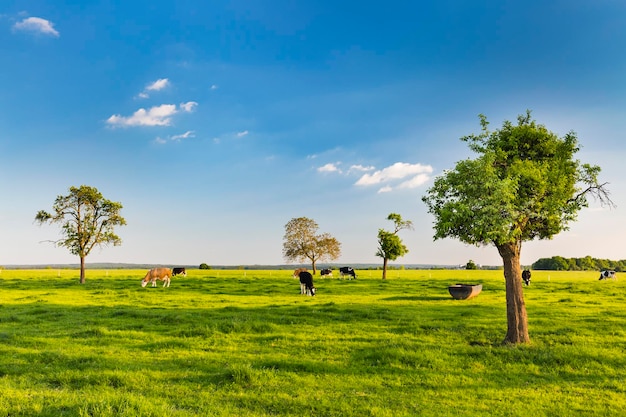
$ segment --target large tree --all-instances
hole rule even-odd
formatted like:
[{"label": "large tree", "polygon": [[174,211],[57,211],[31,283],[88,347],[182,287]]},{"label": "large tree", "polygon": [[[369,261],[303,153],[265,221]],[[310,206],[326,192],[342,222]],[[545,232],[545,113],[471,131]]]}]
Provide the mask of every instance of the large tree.
[{"label": "large tree", "polygon": [[394,261],[399,257],[403,256],[409,251],[398,235],[398,231],[405,229],[412,229],[413,225],[411,221],[402,219],[401,215],[394,213],[388,215],[387,220],[390,220],[394,222],[394,230],[393,232],[382,229],[379,229],[378,234],[378,249],[375,255],[383,258],[383,269],[382,280],[386,279],[388,261],[390,260]]},{"label": "large tree", "polygon": [[568,228],[569,223],[576,220],[578,212],[588,205],[588,197],[593,197],[604,205],[612,205],[605,183],[598,182],[600,167],[581,163],[574,155],[580,150],[575,132],[569,132],[561,138],[533,120],[529,111],[518,117],[517,126],[506,120],[500,129],[490,132],[486,116],[479,115],[482,133],[461,138],[478,157],[459,161],[453,169],[436,178],[434,184],[422,198],[431,214],[435,216],[434,239],[455,238],[467,244],[495,246],[503,261],[506,289],[507,319],[508,329],[504,342],[513,344],[530,342],[521,278],[520,256],[523,242],[538,239],[549,239]]},{"label": "large tree", "polygon": [[79,187],[69,187],[69,195],[56,197],[51,214],[43,209],[36,214],[35,221],[40,224],[49,223],[56,223],[61,225],[63,238],[52,242],[57,245],[68,248],[71,254],[79,256],[80,260],[80,283],[85,284],[85,259],[94,247],[111,244],[116,246],[121,244],[121,240],[114,232],[114,227],[125,225],[127,221],[119,214],[123,206],[118,202],[113,202],[104,198],[102,194],[94,187],[83,185]]},{"label": "large tree", "polygon": [[304,217],[292,218],[285,226],[285,232],[283,246],[283,256],[289,262],[295,261],[302,262],[306,260],[311,261],[313,274],[316,272],[316,262],[323,260],[333,260],[338,258],[341,253],[341,244],[333,237],[327,233],[317,234],[318,229],[318,225],[314,220]]}]

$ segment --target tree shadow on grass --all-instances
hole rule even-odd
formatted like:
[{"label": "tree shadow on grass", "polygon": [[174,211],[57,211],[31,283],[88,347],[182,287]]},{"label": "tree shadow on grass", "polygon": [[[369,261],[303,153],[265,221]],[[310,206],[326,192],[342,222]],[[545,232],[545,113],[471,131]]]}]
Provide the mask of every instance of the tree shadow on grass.
[{"label": "tree shadow on grass", "polygon": [[451,299],[451,296],[421,296],[417,295],[415,296],[397,296],[385,298],[381,299],[384,301],[441,301]]}]

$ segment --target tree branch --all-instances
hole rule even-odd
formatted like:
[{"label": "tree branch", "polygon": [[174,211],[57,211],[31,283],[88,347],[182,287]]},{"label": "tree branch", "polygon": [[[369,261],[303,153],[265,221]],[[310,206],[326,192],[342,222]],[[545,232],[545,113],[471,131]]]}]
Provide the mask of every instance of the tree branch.
[{"label": "tree branch", "polygon": [[599,201],[602,206],[607,206],[610,208],[615,208],[616,204],[612,201],[610,197],[610,192],[604,187],[610,183],[606,182],[606,183],[589,185],[586,189],[577,194],[572,198],[567,201],[567,203],[579,203],[588,194],[592,196],[595,200]]}]

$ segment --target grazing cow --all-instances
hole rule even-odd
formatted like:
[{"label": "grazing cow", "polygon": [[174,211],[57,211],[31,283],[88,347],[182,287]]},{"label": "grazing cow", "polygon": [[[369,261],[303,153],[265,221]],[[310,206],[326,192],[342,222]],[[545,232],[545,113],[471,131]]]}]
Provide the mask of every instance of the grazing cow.
[{"label": "grazing cow", "polygon": [[522,272],[522,279],[527,287],[528,286],[530,285],[531,278],[531,274],[530,270],[526,269]]},{"label": "grazing cow", "polygon": [[320,272],[320,276],[323,277],[332,277],[332,270],[330,269],[322,269]]},{"label": "grazing cow", "polygon": [[316,289],[313,285],[313,278],[312,274],[305,270],[299,272],[298,275],[300,281],[301,287],[301,294],[311,296],[315,296]]},{"label": "grazing cow", "polygon": [[169,287],[171,279],[172,273],[171,268],[154,268],[149,270],[144,278],[141,283],[142,287],[146,287],[149,281],[152,283],[152,287],[157,287],[156,280],[163,280],[163,287]]},{"label": "grazing cow", "polygon": [[293,277],[294,279],[299,277],[299,275],[302,271],[303,272],[308,270],[305,268],[297,268],[299,269],[295,269],[293,273]]},{"label": "grazing cow", "polygon": [[180,275],[185,276],[186,276],[186,268],[182,267],[174,267],[172,271],[172,276]]},{"label": "grazing cow", "polygon": [[342,278],[346,275],[348,275],[355,279],[357,278],[356,274],[353,268],[351,267],[340,267],[340,274]]},{"label": "grazing cow", "polygon": [[605,280],[610,278],[616,280],[616,272],[612,270],[603,270],[600,275],[599,280]]}]

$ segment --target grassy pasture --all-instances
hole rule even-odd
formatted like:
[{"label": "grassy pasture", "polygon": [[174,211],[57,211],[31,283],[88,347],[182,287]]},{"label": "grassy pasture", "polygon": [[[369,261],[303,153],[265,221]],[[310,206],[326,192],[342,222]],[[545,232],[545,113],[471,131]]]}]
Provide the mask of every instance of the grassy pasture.
[{"label": "grassy pasture", "polygon": [[[617,281],[598,281],[598,272],[534,272],[531,287],[524,288],[532,345],[513,347],[500,345],[506,331],[504,279],[501,271],[390,271],[387,282],[380,280],[380,271],[360,271],[358,281],[316,277],[317,297],[300,296],[298,282],[291,277],[291,271],[256,271],[190,270],[187,277],[174,277],[170,288],[140,288],[140,281],[146,270],[88,270],[86,285],[78,285],[78,270],[4,270],[0,272],[0,416],[459,416],[614,416],[626,415],[626,277]],[[483,283],[483,292],[474,299],[461,301],[450,298],[446,286],[456,283]]]}]

